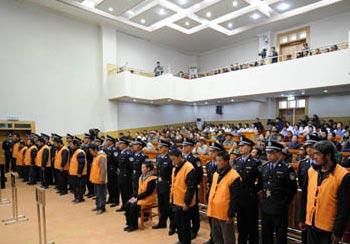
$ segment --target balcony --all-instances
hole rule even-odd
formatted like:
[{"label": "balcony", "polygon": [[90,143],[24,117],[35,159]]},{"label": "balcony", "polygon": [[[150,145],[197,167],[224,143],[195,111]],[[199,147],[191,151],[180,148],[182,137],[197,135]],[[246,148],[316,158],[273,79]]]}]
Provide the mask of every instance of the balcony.
[{"label": "balcony", "polygon": [[235,97],[243,97],[261,95],[272,93],[280,93],[288,91],[303,90],[335,86],[341,86],[350,84],[350,49],[347,47],[341,50],[277,63],[269,65],[265,65],[237,71],[208,76],[190,80],[178,77],[168,74],[156,77],[150,77],[131,72],[126,70],[108,77],[108,96],[110,100],[134,99],[145,102],[160,101],[167,101],[171,100],[188,103],[224,98]]}]

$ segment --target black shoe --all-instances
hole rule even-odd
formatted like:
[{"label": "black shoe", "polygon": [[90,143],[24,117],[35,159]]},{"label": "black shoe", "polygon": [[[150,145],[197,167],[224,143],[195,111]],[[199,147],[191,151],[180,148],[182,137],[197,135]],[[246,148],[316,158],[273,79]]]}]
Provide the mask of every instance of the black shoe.
[{"label": "black shoe", "polygon": [[100,215],[106,212],[106,210],[104,209],[100,209],[95,213],[98,215]]},{"label": "black shoe", "polygon": [[92,200],[96,200],[96,197],[93,197]]},{"label": "black shoe", "polygon": [[55,192],[59,194],[62,192],[59,190],[57,191]]},{"label": "black shoe", "polygon": [[137,227],[129,227],[127,231],[128,232],[132,232],[138,229]]},{"label": "black shoe", "polygon": [[94,208],[90,211],[98,211],[100,209],[96,208]]},{"label": "black shoe", "polygon": [[125,231],[129,231],[127,230],[131,227],[128,226],[123,229]]},{"label": "black shoe", "polygon": [[27,185],[36,185],[36,183],[32,182],[28,182]]},{"label": "black shoe", "polygon": [[203,244],[214,244],[214,241],[211,239],[210,239]]},{"label": "black shoe", "polygon": [[112,208],[118,206],[116,203],[114,203],[109,206]]},{"label": "black shoe", "polygon": [[112,204],[113,202],[109,200],[105,203],[108,204]]},{"label": "black shoe", "polygon": [[162,229],[166,228],[166,225],[160,224],[156,224],[158,225],[152,226],[152,229]]},{"label": "black shoe", "polygon": [[73,201],[72,199],[72,203],[74,203],[78,202],[78,199],[74,199]]},{"label": "black shoe", "polygon": [[171,236],[175,234],[176,233],[176,229],[169,229],[168,235]]},{"label": "black shoe", "polygon": [[94,197],[94,194],[89,194],[88,193],[87,198],[91,198]]},{"label": "black shoe", "polygon": [[116,212],[121,212],[125,211],[125,209],[122,205],[122,207],[116,210]]},{"label": "black shoe", "polygon": [[60,192],[60,196],[67,195],[69,193],[67,192]]},{"label": "black shoe", "polygon": [[197,237],[197,233],[195,233],[191,232],[191,240],[193,240]]}]

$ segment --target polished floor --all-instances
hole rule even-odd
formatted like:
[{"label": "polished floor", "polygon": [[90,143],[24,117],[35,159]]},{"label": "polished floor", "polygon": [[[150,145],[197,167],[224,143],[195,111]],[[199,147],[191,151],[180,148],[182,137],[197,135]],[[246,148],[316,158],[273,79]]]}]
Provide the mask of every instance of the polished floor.
[{"label": "polished floor", "polygon": [[[107,212],[101,215],[97,215],[90,210],[94,207],[94,200],[88,199],[84,202],[76,205],[71,203],[72,197],[71,193],[62,197],[56,194],[52,187],[46,191],[46,208],[47,230],[47,237],[48,241],[53,241],[57,244],[78,244],[82,243],[87,244],[121,244],[128,243],[133,244],[174,243],[178,240],[176,235],[168,236],[166,229],[156,230],[151,230],[151,223],[146,223],[146,230],[140,230],[130,233],[124,232],[125,220],[123,213],[116,213],[114,208],[107,207]],[[11,225],[5,225],[0,221],[0,244],[39,244],[37,209],[35,193],[35,186],[28,186],[17,179],[18,201],[19,214],[23,214],[29,218],[29,222],[18,223]],[[202,220],[199,235],[192,243],[196,244],[203,243],[209,237],[208,224]],[[0,220],[12,217],[12,205],[4,205],[0,207]],[[11,189],[8,183],[5,190],[2,190],[2,198],[11,199]],[[153,219],[154,224],[158,219]]]}]

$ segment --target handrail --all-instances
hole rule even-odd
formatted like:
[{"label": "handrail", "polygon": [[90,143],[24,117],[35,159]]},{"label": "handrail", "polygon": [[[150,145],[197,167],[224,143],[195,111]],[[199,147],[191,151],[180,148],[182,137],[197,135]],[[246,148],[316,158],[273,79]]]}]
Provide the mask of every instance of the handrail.
[{"label": "handrail", "polygon": [[[204,72],[201,72],[191,77],[188,73],[185,73],[181,71],[173,76],[180,77],[186,79],[193,79],[225,73],[246,69],[251,68],[257,67],[270,64],[292,60],[309,56],[313,56],[325,53],[341,50],[349,48],[349,42],[346,41],[335,44],[324,46],[318,48],[302,50],[291,54],[287,54],[269,57],[263,59],[245,62],[238,64],[237,62],[233,65],[219,68]],[[119,67],[115,67],[111,73],[118,74],[127,71],[131,73],[143,76],[150,77],[155,77],[154,73],[152,72],[130,67],[126,63],[126,65]],[[165,70],[165,74],[170,73],[170,66]],[[272,62],[272,60],[277,58],[277,62]]]}]

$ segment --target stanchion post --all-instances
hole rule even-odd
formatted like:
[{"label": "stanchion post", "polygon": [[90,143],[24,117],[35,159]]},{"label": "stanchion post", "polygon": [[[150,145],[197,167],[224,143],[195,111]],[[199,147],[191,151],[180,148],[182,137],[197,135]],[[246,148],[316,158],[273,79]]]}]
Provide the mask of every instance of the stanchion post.
[{"label": "stanchion post", "polygon": [[13,214],[12,218],[6,219],[1,221],[5,223],[5,225],[15,224],[15,223],[28,221],[29,219],[23,215],[18,215],[17,189],[16,184],[16,173],[12,172],[11,173],[11,179],[12,197],[12,204]]},{"label": "stanchion post", "polygon": [[49,241],[51,242],[47,242],[46,223],[46,216],[45,211],[46,199],[45,195],[46,191],[45,189],[38,186],[36,189],[36,195],[37,207],[38,217],[39,237],[39,244],[53,244],[56,242]]}]

